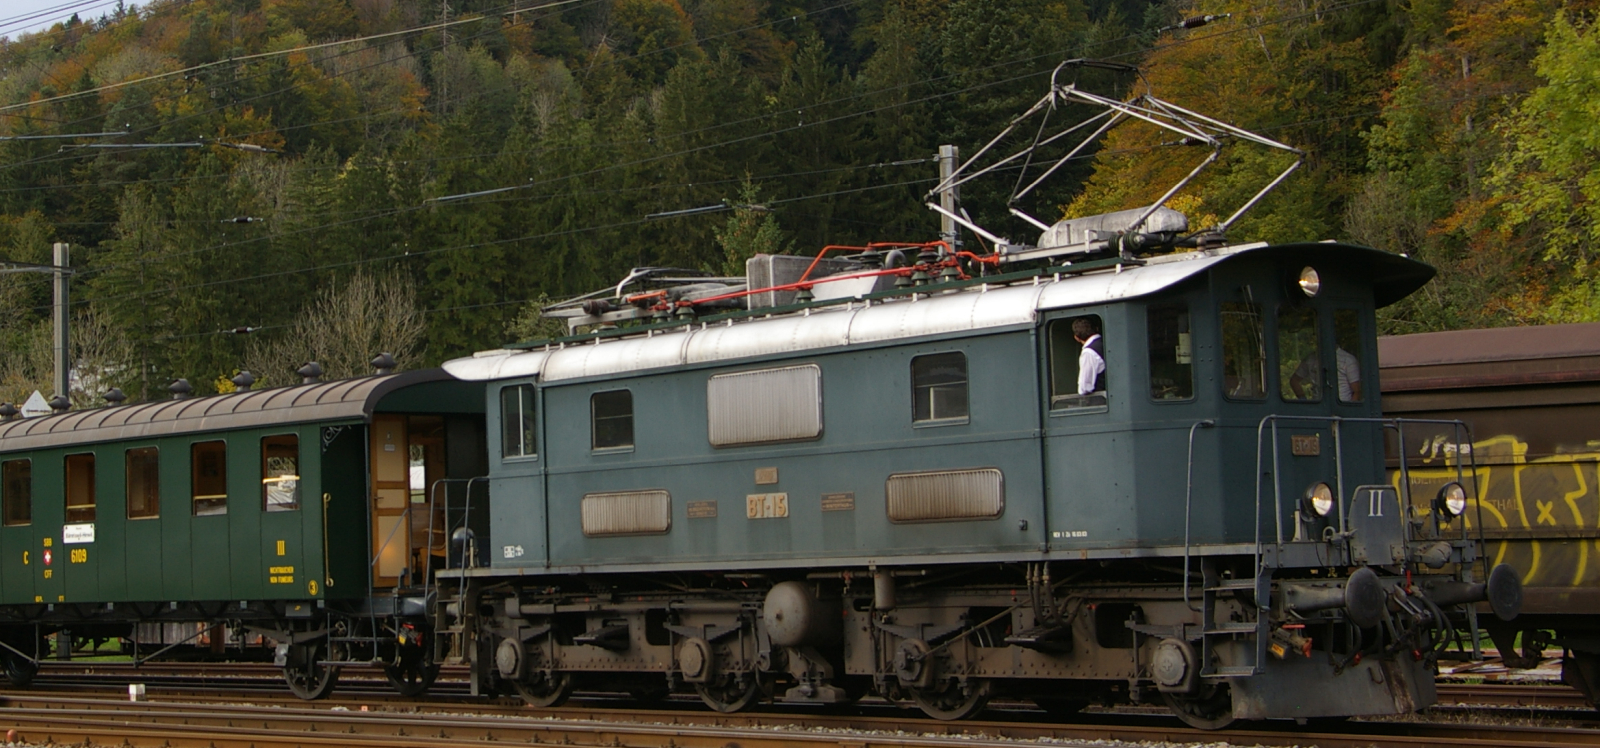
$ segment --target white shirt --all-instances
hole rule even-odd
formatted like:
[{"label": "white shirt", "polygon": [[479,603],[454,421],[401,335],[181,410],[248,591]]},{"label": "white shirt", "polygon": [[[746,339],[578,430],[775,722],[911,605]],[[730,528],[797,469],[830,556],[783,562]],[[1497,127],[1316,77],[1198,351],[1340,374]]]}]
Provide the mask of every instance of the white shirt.
[{"label": "white shirt", "polygon": [[[1336,384],[1340,402],[1357,402],[1353,386],[1361,382],[1360,364],[1357,357],[1342,348],[1336,348]],[[1320,368],[1315,358],[1309,358],[1302,361],[1293,374],[1303,382],[1308,399],[1316,399],[1320,397],[1318,390],[1321,383]]]},{"label": "white shirt", "polygon": [[1105,360],[1088,346],[1088,345],[1102,336],[1094,334],[1084,342],[1080,355],[1079,362],[1078,394],[1083,395],[1092,394],[1095,390],[1094,384],[1099,375],[1105,371]]}]

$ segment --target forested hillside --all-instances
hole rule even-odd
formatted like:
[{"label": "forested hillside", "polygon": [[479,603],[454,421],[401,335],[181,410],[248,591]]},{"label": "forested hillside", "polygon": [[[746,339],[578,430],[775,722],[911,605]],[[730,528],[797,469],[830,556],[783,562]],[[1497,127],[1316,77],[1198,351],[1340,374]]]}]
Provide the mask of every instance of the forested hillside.
[{"label": "forested hillside", "polygon": [[[932,157],[942,142],[973,151],[1041,95],[1060,60],[1089,56],[1142,66],[1144,79],[1102,71],[1080,75],[1079,85],[1120,97],[1144,90],[1307,150],[1308,165],[1230,234],[1235,241],[1342,238],[1416,256],[1440,267],[1441,279],[1385,318],[1391,331],[1600,319],[1600,291],[1589,269],[1600,224],[1600,52],[1589,2],[1450,0],[1202,0],[160,0],[0,43],[0,260],[48,264],[52,241],[72,244],[76,363],[85,385],[81,405],[113,385],[147,399],[181,376],[208,393],[245,367],[272,386],[292,382],[295,364],[317,357],[336,375],[358,374],[379,345],[393,348],[413,368],[537,333],[536,304],[613,283],[632,266],[663,265],[727,272],[753,252],[934,237],[939,224],[920,202],[937,175]],[[1051,219],[1146,204],[1202,155],[1128,127],[1038,195],[1032,209]],[[48,275],[0,274],[0,400],[48,387]],[[1241,151],[1177,199],[1194,221],[1238,203],[1284,163]],[[966,189],[962,204],[982,221],[1032,235],[1005,215],[1005,183]],[[646,218],[725,202],[732,210]],[[1173,25],[1206,14],[1225,17],[1191,30]]]}]

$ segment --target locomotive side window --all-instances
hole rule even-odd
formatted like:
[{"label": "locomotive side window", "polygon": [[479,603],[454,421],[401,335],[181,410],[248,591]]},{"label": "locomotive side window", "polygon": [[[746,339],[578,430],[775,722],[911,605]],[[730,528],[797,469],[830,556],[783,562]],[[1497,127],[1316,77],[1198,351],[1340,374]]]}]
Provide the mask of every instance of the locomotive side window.
[{"label": "locomotive side window", "polygon": [[191,445],[191,491],[193,512],[195,516],[225,515],[227,511],[226,462],[226,443],[221,441],[195,443]]},{"label": "locomotive side window", "polygon": [[1324,382],[1322,360],[1320,351],[1318,317],[1316,310],[1308,307],[1284,305],[1278,311],[1278,364],[1281,399],[1285,401],[1318,402],[1322,400],[1322,389]]},{"label": "locomotive side window", "polygon": [[966,356],[959,351],[914,357],[911,363],[913,398],[913,422],[919,422],[962,419],[968,418],[968,381]]},{"label": "locomotive side window", "polygon": [[1334,321],[1336,348],[1336,377],[1339,401],[1346,403],[1358,403],[1363,401],[1363,391],[1360,360],[1362,349],[1360,314],[1356,309],[1339,309],[1334,311]]},{"label": "locomotive side window", "polygon": [[502,388],[501,392],[502,458],[532,456],[537,454],[535,423],[535,394],[533,385],[526,384]]},{"label": "locomotive side window", "polygon": [[1151,382],[1151,398],[1158,400],[1186,400],[1194,397],[1192,351],[1188,307],[1184,304],[1151,305],[1147,310],[1148,347]]},{"label": "locomotive side window", "polygon": [[1247,302],[1223,302],[1220,307],[1220,313],[1223,349],[1223,376],[1224,394],[1231,399],[1261,399],[1265,397],[1265,373],[1264,328],[1259,305]]},{"label": "locomotive side window", "polygon": [[87,523],[95,521],[96,498],[95,487],[95,455],[91,453],[65,456],[65,491],[66,523]]},{"label": "locomotive side window", "polygon": [[6,526],[22,526],[31,524],[31,461],[23,459],[7,461],[0,464],[0,520]]},{"label": "locomotive side window", "polygon": [[155,447],[128,449],[125,454],[127,517],[131,519],[154,518],[159,516],[159,451]]},{"label": "locomotive side window", "polygon": [[263,503],[265,511],[272,512],[298,510],[300,501],[300,478],[298,464],[298,435],[288,434],[264,437],[261,442],[262,452],[262,471]]},{"label": "locomotive side window", "polygon": [[821,383],[821,368],[814,364],[801,365],[721,374],[710,377],[707,383],[707,412],[708,440],[714,447],[721,447],[815,439],[822,434]]},{"label": "locomotive side window", "polygon": [[631,391],[623,389],[593,393],[591,397],[592,431],[592,449],[630,447],[634,445],[633,424],[633,404]]},{"label": "locomotive side window", "polygon": [[[1052,410],[1106,405],[1105,383],[1105,347],[1099,334],[1103,328],[1099,315],[1085,315],[1080,317],[1060,319],[1051,322],[1048,330],[1051,390],[1050,406]],[[1098,370],[1085,377],[1082,366],[1087,358],[1092,363],[1098,361]],[[1085,346],[1094,351],[1092,356],[1085,356]]]}]

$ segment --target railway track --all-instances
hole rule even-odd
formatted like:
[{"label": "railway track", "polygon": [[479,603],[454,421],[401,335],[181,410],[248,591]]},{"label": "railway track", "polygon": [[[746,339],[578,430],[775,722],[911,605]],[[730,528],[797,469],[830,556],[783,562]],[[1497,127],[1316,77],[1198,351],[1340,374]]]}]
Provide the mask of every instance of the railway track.
[{"label": "railway track", "polygon": [[1103,740],[1279,746],[1317,745],[1332,748],[1451,745],[1480,748],[1520,745],[1592,745],[1600,742],[1600,729],[1567,724],[1555,727],[1356,722],[1338,725],[1338,732],[1308,731],[1288,723],[1210,732],[1195,731],[1168,717],[1120,714],[1087,714],[1071,725],[1036,721],[1036,715],[997,710],[992,719],[940,724],[902,713],[860,715],[809,713],[804,715],[763,713],[728,715],[668,710],[567,709],[539,710],[511,707],[465,714],[446,705],[408,712],[381,710],[362,712],[338,706],[192,704],[85,698],[21,698],[9,694],[1,697],[0,728],[16,731],[15,739],[32,743],[182,747],[379,746],[446,748],[486,743],[547,744],[593,748],[813,748],[836,746],[843,748],[997,748],[1029,743],[1072,744]]},{"label": "railway track", "polygon": [[[33,743],[224,748],[345,745],[448,746],[502,742],[622,748],[803,748],[824,745],[846,748],[948,748],[955,745],[988,748],[1025,742],[1078,743],[1107,739],[1146,742],[1380,747],[1452,744],[1458,746],[1600,744],[1600,720],[1571,688],[1550,685],[1440,684],[1440,703],[1432,715],[1449,721],[1470,712],[1502,714],[1549,725],[1505,726],[1418,721],[1357,721],[1340,724],[1333,733],[1280,721],[1209,733],[1190,729],[1158,710],[1089,711],[1068,724],[1056,723],[1026,703],[996,703],[981,720],[942,724],[884,702],[866,701],[846,711],[772,705],[758,711],[730,715],[707,712],[697,700],[685,697],[643,710],[627,699],[591,693],[559,709],[534,710],[516,700],[467,697],[465,672],[447,671],[426,699],[407,699],[392,692],[376,669],[349,669],[333,699],[308,704],[285,692],[276,670],[267,664],[161,663],[135,669],[126,663],[48,663],[33,689],[0,691],[0,732],[14,728],[19,739]],[[146,682],[149,701],[127,702],[127,683]]]}]

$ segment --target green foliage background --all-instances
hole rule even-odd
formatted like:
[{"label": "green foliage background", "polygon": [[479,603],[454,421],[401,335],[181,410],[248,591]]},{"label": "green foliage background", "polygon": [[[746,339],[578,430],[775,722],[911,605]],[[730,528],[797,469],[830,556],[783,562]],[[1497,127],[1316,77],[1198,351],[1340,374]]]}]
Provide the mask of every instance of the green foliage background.
[{"label": "green foliage background", "polygon": [[[286,335],[310,301],[359,273],[402,273],[415,288],[427,330],[415,365],[431,364],[541,330],[529,306],[611,284],[634,265],[670,265],[722,272],[753,251],[933,238],[938,224],[921,204],[941,142],[973,151],[1041,95],[1056,63],[1077,56],[1140,64],[1145,78],[1083,73],[1080,86],[1121,96],[1147,84],[1159,96],[1306,149],[1309,165],[1232,232],[1233,240],[1347,239],[1413,255],[1441,267],[1440,280],[1387,315],[1391,332],[1600,319],[1600,285],[1591,278],[1599,229],[1600,53],[1590,3],[1541,0],[1316,0],[1292,4],[1242,0],[532,0],[161,0],[0,43],[0,137],[125,132],[114,136],[0,140],[0,259],[47,263],[51,241],[74,244],[76,309],[131,357],[106,371],[136,397],[155,397],[177,376],[204,390],[241,367],[250,337]],[[1120,129],[1095,159],[1074,164],[1031,207],[1042,216],[1120,209],[1147,202],[1197,157],[1148,131]],[[50,297],[45,276],[0,275],[0,350],[10,359],[37,348]],[[1242,153],[1179,198],[1191,216],[1226,214],[1283,163]],[[1032,230],[1005,214],[1006,179],[965,189],[962,204],[982,221],[1027,238]],[[740,211],[647,221],[646,215],[726,202]],[[1199,29],[1169,30],[1182,17],[1231,14]],[[216,143],[257,145],[280,153],[241,150]],[[505,188],[465,200],[432,199]]]}]

